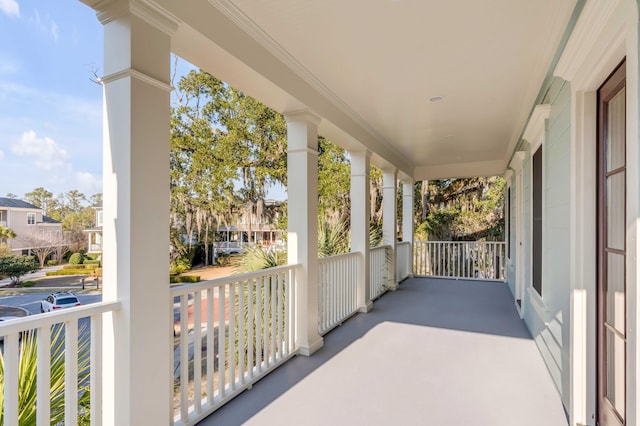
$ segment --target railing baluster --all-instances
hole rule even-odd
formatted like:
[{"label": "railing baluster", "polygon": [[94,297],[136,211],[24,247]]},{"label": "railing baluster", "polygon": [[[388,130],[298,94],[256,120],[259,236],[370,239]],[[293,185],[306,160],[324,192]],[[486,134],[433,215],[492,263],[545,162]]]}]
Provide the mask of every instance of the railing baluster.
[{"label": "railing baluster", "polygon": [[[97,314],[91,316],[91,326],[90,331],[91,335],[90,348],[90,400],[91,426],[98,426],[102,425],[102,387],[101,383],[102,377],[102,347],[103,337],[102,333],[103,315],[112,315],[110,314]],[[173,369],[171,369],[171,382],[173,385]],[[170,355],[173,356],[173,347],[171,347]],[[171,365],[173,365],[173,358],[171,358]],[[48,381],[49,375],[44,379]],[[46,335],[51,336],[49,331]]]},{"label": "railing baluster", "polygon": [[[48,424],[50,421],[50,374],[51,348],[51,326],[46,326],[37,328],[37,399],[36,403],[37,407],[37,424]],[[98,384],[98,376],[94,376],[92,369],[91,374],[92,385]],[[93,352],[92,351],[91,365],[93,370],[94,364]],[[95,401],[92,398],[91,405],[93,410]],[[5,389],[5,398],[8,396],[6,388]],[[94,397],[93,391],[90,397]],[[5,364],[5,372],[7,366]]]},{"label": "railing baluster", "polygon": [[226,396],[225,388],[225,383],[226,361],[225,357],[226,349],[226,339],[225,306],[225,296],[227,285],[225,285],[218,288],[218,349],[217,353],[218,357],[218,393],[222,399]]},{"label": "railing baluster", "polygon": [[78,421],[78,319],[65,322],[65,414],[65,425],[76,426]]},{"label": "railing baluster", "polygon": [[241,385],[245,383],[245,341],[245,296],[244,287],[251,285],[246,280],[238,285],[238,344],[237,348],[238,358],[238,378]]},{"label": "railing baluster", "polygon": [[187,420],[188,416],[188,409],[189,405],[188,394],[188,344],[188,295],[184,295],[180,297],[180,349],[180,400],[181,408],[180,413],[181,419]]},{"label": "railing baluster", "polygon": [[214,388],[215,366],[215,346],[214,303],[214,289],[210,287],[207,291],[207,311],[206,315],[207,323],[207,349],[206,353],[207,363],[207,402],[212,406],[214,402]]},{"label": "railing baluster", "polygon": [[202,352],[202,340],[201,333],[202,323],[201,310],[202,300],[200,291],[194,291],[194,343],[193,347],[194,361],[193,365],[194,397],[195,412],[199,414],[201,411],[201,403],[202,389],[201,385],[202,369],[202,364],[201,360]]}]

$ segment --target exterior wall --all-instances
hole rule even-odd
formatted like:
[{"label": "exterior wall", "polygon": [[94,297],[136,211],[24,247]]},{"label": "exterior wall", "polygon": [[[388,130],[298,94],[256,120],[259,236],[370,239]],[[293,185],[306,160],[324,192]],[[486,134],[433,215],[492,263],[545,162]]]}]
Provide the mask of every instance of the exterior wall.
[{"label": "exterior wall", "polygon": [[[58,223],[43,223],[43,211],[39,209],[24,209],[6,208],[7,227],[11,228],[16,234],[16,238],[6,240],[14,253],[18,253],[24,249],[30,248],[32,244],[27,240],[29,236],[35,233],[45,239],[54,240],[59,237],[62,230],[62,225]],[[35,213],[35,224],[27,224],[27,213]]]},{"label": "exterior wall", "polygon": [[510,190],[510,210],[507,214],[508,220],[508,233],[507,235],[509,243],[509,249],[507,267],[507,283],[512,294],[515,299],[516,293],[515,287],[516,249],[516,203],[517,199],[516,188],[516,180],[515,175],[511,175],[507,180],[507,185]]},{"label": "exterior wall", "polygon": [[517,196],[522,195],[522,218],[521,223],[523,234],[522,261],[524,277],[521,313],[541,353],[553,380],[561,395],[565,408],[570,406],[569,395],[570,348],[569,333],[570,303],[569,257],[570,227],[570,155],[571,93],[570,84],[556,77],[541,104],[551,104],[549,116],[546,120],[542,137],[543,155],[543,184],[542,199],[543,207],[542,252],[542,298],[532,286],[532,157],[539,144],[534,140],[527,146],[522,163],[522,194],[517,194],[515,176],[512,181],[512,197],[510,217],[514,224],[513,233],[510,237],[512,248],[511,267],[508,276],[509,286],[515,294],[517,260],[515,246]]}]

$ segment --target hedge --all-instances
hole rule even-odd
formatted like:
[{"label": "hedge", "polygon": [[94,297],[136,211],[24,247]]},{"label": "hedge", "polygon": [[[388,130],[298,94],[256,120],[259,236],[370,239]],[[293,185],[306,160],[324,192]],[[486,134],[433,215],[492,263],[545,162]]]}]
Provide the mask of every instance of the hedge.
[{"label": "hedge", "polygon": [[179,276],[171,275],[170,278],[170,283],[196,283],[200,281],[200,276]]},{"label": "hedge", "polygon": [[84,265],[100,265],[100,261],[99,260],[85,259],[83,262]]},{"label": "hedge", "polygon": [[63,270],[73,270],[86,269],[85,265],[79,264],[69,264],[67,265],[63,265]]},{"label": "hedge", "polygon": [[56,271],[52,271],[46,272],[45,276],[56,276],[77,275],[90,275],[92,271],[85,269],[63,269]]}]

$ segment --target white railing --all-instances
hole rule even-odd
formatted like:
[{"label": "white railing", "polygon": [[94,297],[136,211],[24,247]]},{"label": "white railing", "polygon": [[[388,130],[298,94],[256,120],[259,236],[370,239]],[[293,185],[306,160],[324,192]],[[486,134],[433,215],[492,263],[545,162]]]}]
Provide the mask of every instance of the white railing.
[{"label": "white railing", "polygon": [[455,278],[505,280],[505,242],[460,242],[426,241],[415,241],[414,246],[414,267],[416,275]]},{"label": "white railing", "polygon": [[359,253],[348,253],[319,259],[319,334],[323,335],[354,314],[358,309],[356,297]]},{"label": "white railing", "polygon": [[393,279],[390,275],[390,271],[389,258],[391,249],[390,246],[380,246],[370,249],[370,299],[373,300],[377,298],[387,291]]},{"label": "white railing", "polygon": [[175,338],[172,364],[174,368],[174,424],[187,425],[195,424],[297,353],[295,321],[296,307],[296,273],[300,265],[289,265],[200,283],[178,286],[171,289],[171,314],[174,319],[173,334]]},{"label": "white railing", "polygon": [[[102,408],[102,327],[103,315],[120,309],[120,302],[103,302],[55,312],[30,316],[1,323],[0,334],[3,338],[2,363],[4,403],[2,424],[8,425],[29,424],[45,425],[54,424],[77,425],[80,418],[85,422],[90,414],[91,424],[101,424]],[[23,418],[35,405],[35,420]],[[25,389],[33,385],[36,389]]]},{"label": "white railing", "polygon": [[396,278],[396,282],[399,282],[410,276],[413,272],[412,263],[411,242],[400,242],[396,243],[396,260],[395,264]]}]

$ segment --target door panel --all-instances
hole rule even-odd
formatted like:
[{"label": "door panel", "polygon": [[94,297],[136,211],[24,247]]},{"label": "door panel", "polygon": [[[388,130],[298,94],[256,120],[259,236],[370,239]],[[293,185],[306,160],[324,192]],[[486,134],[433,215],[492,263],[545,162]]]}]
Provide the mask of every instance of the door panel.
[{"label": "door panel", "polygon": [[624,61],[598,91],[598,260],[598,340],[598,425],[603,426],[624,425],[626,413],[626,240],[626,115],[625,77],[626,69]]}]

